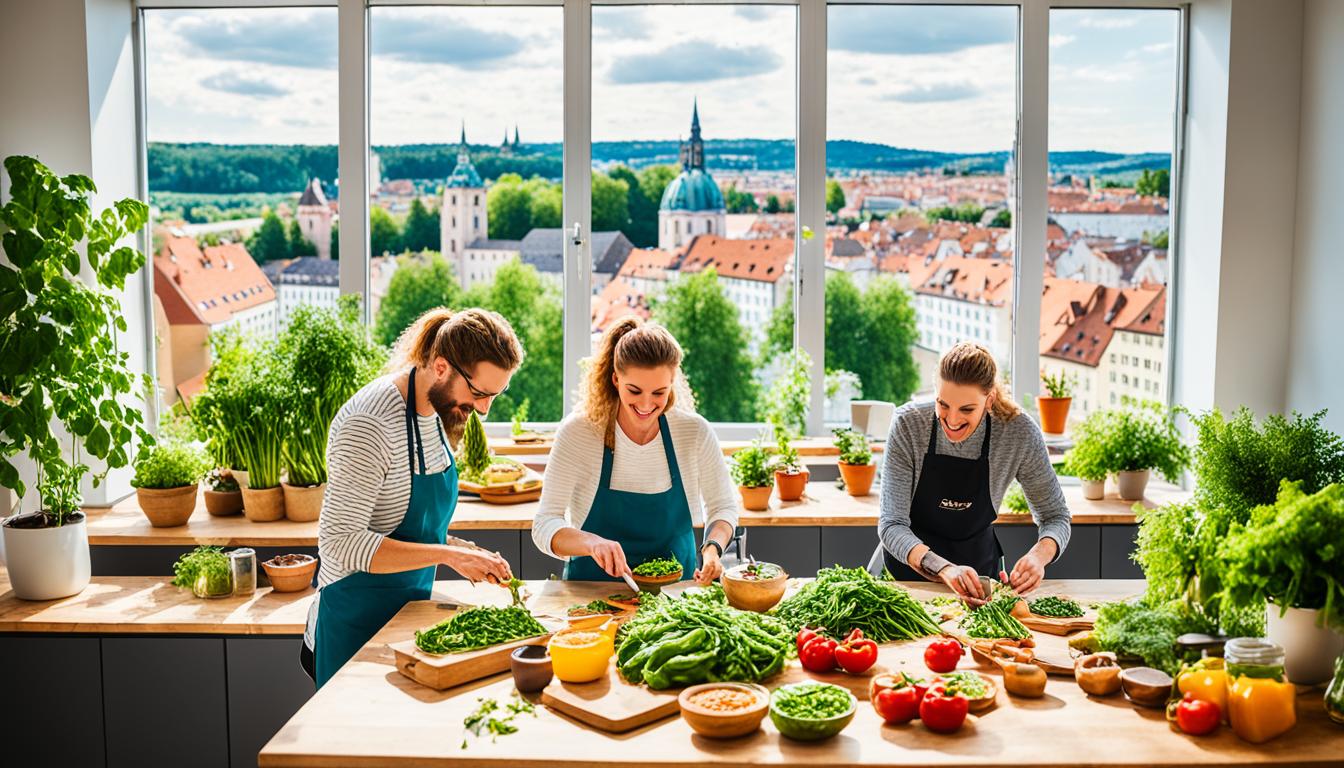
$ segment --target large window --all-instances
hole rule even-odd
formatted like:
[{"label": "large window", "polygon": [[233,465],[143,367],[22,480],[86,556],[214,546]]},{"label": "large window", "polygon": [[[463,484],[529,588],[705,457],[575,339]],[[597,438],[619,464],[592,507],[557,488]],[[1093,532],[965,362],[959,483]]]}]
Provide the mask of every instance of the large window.
[{"label": "large window", "polygon": [[1074,382],[1072,418],[1119,405],[1126,399],[1168,401],[1167,312],[1171,266],[1169,249],[1180,24],[1179,11],[1144,9],[1053,10],[1050,15],[1050,166],[1045,276],[1041,315],[1040,367],[1042,371]]}]

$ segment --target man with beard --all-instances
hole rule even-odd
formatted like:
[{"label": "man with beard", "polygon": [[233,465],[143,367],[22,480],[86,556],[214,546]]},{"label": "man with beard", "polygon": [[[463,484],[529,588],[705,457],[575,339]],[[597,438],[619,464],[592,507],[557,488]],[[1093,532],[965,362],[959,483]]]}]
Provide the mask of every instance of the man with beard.
[{"label": "man with beard", "polygon": [[331,425],[327,447],[328,481],[319,522],[319,593],[310,610],[301,661],[319,688],[409,601],[429,599],[438,564],[446,565],[471,581],[488,580],[502,584],[513,578],[508,564],[499,554],[448,541],[447,528],[457,502],[458,469],[448,446],[458,444],[472,409],[484,416],[522,362],[523,351],[509,323],[499,314],[476,308],[455,312],[440,308],[427,311],[401,335],[384,375],[362,388],[341,409]]}]

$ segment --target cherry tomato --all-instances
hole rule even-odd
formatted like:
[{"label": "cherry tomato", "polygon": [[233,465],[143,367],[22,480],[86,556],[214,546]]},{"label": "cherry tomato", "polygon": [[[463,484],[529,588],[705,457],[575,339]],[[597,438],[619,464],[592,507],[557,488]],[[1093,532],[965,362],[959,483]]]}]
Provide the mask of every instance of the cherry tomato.
[{"label": "cherry tomato", "polygon": [[845,640],[836,647],[834,652],[836,663],[846,672],[853,674],[861,674],[871,668],[876,662],[878,654],[878,646],[873,640],[863,638],[861,630],[855,628]]},{"label": "cherry tomato", "polygon": [[833,671],[836,666],[836,653],[837,644],[834,640],[821,636],[817,636],[805,644],[799,655],[799,659],[803,667],[809,671],[821,673]]},{"label": "cherry tomato", "polygon": [[1219,706],[1213,702],[1196,699],[1193,693],[1186,693],[1182,699],[1176,706],[1176,722],[1181,731],[1187,734],[1199,736],[1209,734],[1218,728],[1221,720],[1221,712]]},{"label": "cherry tomato", "polygon": [[920,703],[919,715],[926,727],[935,732],[948,733],[958,730],[967,718],[969,700],[962,694],[949,694],[941,684],[930,688]]},{"label": "cherry tomato", "polygon": [[873,699],[873,704],[876,711],[885,722],[892,724],[902,724],[910,722],[918,715],[920,708],[920,698],[914,685],[900,688],[886,688],[877,692]]},{"label": "cherry tomato", "polygon": [[964,654],[964,648],[956,639],[946,638],[932,641],[926,648],[924,652],[924,662],[929,669],[936,673],[946,673],[954,670]]}]

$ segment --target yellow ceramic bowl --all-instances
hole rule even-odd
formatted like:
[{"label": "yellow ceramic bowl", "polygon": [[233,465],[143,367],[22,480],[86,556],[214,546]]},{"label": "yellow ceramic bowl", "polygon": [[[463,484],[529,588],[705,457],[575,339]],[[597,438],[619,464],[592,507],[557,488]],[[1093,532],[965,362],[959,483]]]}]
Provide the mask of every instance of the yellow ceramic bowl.
[{"label": "yellow ceramic bowl", "polygon": [[596,680],[604,676],[611,658],[614,654],[614,622],[610,622],[605,629],[571,629],[558,632],[553,635],[548,644],[555,677],[563,682],[574,683],[584,683]]}]

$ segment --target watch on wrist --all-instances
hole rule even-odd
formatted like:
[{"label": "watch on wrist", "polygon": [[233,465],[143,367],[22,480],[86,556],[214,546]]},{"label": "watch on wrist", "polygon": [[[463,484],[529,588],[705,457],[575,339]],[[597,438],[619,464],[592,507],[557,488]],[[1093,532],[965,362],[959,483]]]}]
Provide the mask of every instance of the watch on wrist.
[{"label": "watch on wrist", "polygon": [[723,554],[723,546],[713,539],[707,539],[700,549],[702,553],[706,548],[711,546],[715,548],[717,555],[721,558]]},{"label": "watch on wrist", "polygon": [[920,561],[920,569],[926,577],[932,580],[937,580],[941,570],[953,564],[929,549],[922,557]]}]

